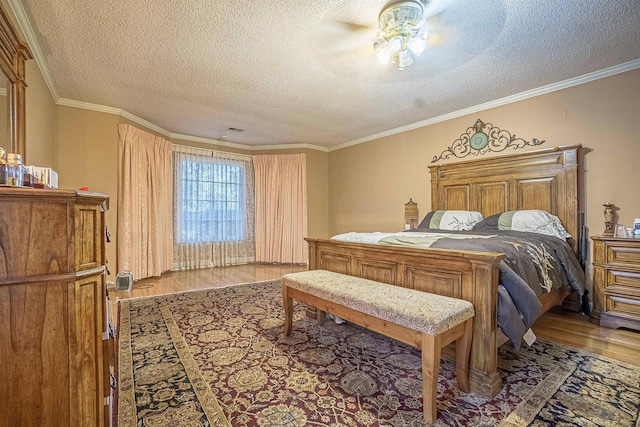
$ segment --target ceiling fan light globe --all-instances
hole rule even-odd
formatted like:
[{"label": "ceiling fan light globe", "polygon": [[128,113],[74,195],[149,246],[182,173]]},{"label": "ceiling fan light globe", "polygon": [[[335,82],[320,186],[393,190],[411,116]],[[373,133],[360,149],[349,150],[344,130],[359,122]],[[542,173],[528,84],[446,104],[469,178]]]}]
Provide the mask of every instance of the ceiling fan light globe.
[{"label": "ceiling fan light globe", "polygon": [[389,48],[392,53],[398,53],[402,49],[403,43],[402,38],[399,36],[395,36],[389,40]]},{"label": "ceiling fan light globe", "polygon": [[413,63],[413,59],[411,55],[408,50],[403,50],[399,55],[399,60],[398,64],[400,69],[401,69]]},{"label": "ceiling fan light globe", "polygon": [[423,38],[412,38],[408,43],[408,47],[409,49],[414,55],[419,56],[423,53],[426,48],[427,44],[427,41]]},{"label": "ceiling fan light globe", "polygon": [[378,51],[376,55],[380,63],[384,65],[388,64],[391,60],[392,56],[392,54],[388,47]]}]

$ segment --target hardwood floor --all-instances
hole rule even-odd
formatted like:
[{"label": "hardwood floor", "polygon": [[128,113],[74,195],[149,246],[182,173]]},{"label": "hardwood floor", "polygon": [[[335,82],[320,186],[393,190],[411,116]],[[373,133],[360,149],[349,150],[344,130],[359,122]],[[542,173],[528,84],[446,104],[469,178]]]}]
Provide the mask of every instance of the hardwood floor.
[{"label": "hardwood floor", "polygon": [[307,265],[248,264],[236,266],[208,268],[182,271],[168,272],[159,277],[145,279],[134,283],[133,292],[116,292],[116,296],[120,299],[151,296],[211,288],[223,287],[236,284],[255,282],[259,281],[280,279],[283,274],[307,270]]},{"label": "hardwood floor", "polygon": [[555,307],[552,311],[548,312],[539,318],[532,329],[538,338],[562,344],[570,347],[582,349],[614,359],[640,366],[640,332],[600,327],[588,321],[588,316],[575,313],[563,312]]},{"label": "hardwood floor", "polygon": [[[538,319],[533,329],[538,338],[577,348],[636,365],[640,366],[640,332],[602,328],[589,322],[587,316],[575,313],[568,313],[553,309]],[[217,287],[223,287],[235,284],[278,279],[285,273],[307,270],[307,266],[293,265],[252,264],[239,266],[211,268],[167,273],[158,278],[145,279],[135,283],[131,293],[110,291],[110,300],[115,305],[119,299],[142,297]],[[113,313],[118,313],[114,306]]]}]

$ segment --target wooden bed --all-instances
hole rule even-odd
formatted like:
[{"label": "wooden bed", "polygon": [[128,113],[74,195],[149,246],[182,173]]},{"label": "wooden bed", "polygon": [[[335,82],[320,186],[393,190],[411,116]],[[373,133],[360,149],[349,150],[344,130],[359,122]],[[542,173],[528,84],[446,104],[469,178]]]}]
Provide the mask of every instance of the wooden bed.
[{"label": "wooden bed", "polygon": [[[474,325],[469,377],[472,392],[492,398],[502,389],[502,382],[497,369],[497,349],[508,340],[497,327],[498,265],[505,254],[438,249],[428,249],[344,242],[324,239],[307,238],[310,250],[310,269],[322,269],[467,300],[473,303],[476,313]],[[573,249],[577,254],[579,230],[578,173],[581,145],[573,145],[533,151],[512,155],[430,166],[432,210],[478,210],[486,217],[499,212],[523,209],[543,209],[558,216],[569,233],[574,236]],[[541,298],[544,312],[561,302],[572,292],[568,287],[545,294]],[[567,307],[577,312],[577,298]]]}]

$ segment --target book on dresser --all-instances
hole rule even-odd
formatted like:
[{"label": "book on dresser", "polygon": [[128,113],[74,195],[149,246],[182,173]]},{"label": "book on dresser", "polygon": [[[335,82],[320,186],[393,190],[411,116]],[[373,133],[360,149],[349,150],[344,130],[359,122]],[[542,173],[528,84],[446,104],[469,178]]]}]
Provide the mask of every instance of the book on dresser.
[{"label": "book on dresser", "polygon": [[591,236],[593,243],[593,308],[590,319],[594,323],[611,328],[623,327],[640,331],[640,238],[629,237]]},{"label": "book on dresser", "polygon": [[0,425],[21,426],[109,426],[111,394],[110,379],[113,343],[109,330],[105,283],[105,213],[108,197],[104,194],[71,190],[58,190],[0,187],[0,320],[0,369],[3,375],[0,385]]}]

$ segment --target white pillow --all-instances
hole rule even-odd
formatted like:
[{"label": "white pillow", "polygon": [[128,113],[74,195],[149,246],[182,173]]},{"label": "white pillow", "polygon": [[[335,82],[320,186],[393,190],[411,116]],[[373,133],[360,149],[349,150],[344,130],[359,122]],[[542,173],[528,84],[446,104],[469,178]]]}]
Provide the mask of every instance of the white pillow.
[{"label": "white pillow", "polygon": [[498,230],[512,230],[537,233],[557,237],[563,239],[572,237],[564,228],[558,217],[548,212],[541,210],[519,210],[517,211],[511,211],[502,213],[499,218],[498,225]]},{"label": "white pillow", "polygon": [[430,213],[427,215],[431,215],[428,225],[429,229],[452,230],[465,231],[472,230],[476,223],[480,222],[483,218],[481,213],[476,211],[456,210],[438,210]]}]

